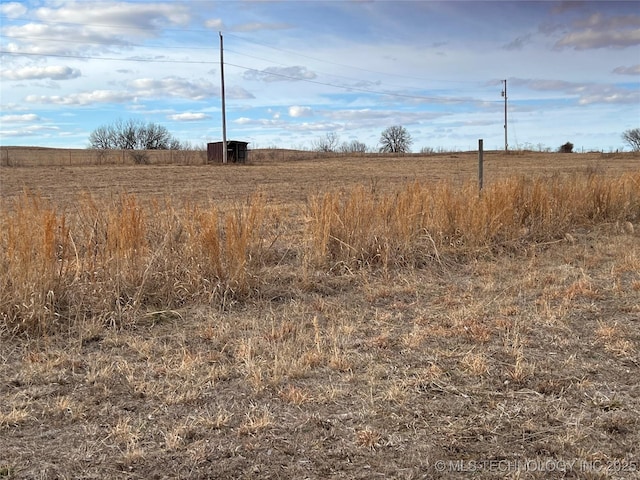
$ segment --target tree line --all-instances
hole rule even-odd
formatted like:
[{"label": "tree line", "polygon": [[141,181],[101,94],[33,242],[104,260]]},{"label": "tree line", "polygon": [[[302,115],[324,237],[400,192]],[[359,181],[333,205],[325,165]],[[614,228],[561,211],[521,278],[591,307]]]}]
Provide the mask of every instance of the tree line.
[{"label": "tree line", "polygon": [[[381,153],[410,153],[413,142],[412,137],[406,128],[400,125],[396,125],[387,128],[381,134],[379,142],[380,146],[378,150]],[[330,132],[312,142],[312,150],[321,152],[360,153],[364,153],[371,151],[367,145],[357,140],[354,140],[340,144],[337,132]]]},{"label": "tree line", "polygon": [[130,150],[181,150],[183,146],[180,141],[171,134],[166,127],[153,123],[145,123],[140,120],[129,119],[125,121],[119,120],[109,125],[104,125],[99,127],[92,132],[89,137],[90,148],[105,150],[109,149]]},{"label": "tree line", "polygon": [[[153,123],[145,123],[140,120],[129,119],[125,121],[119,120],[109,125],[100,126],[89,135],[89,148],[104,150],[110,149],[125,150],[179,150],[192,148],[189,143],[182,143],[170,133],[166,127]],[[395,125],[385,129],[380,135],[378,152],[383,153],[410,153],[413,140],[409,132],[404,126]],[[363,153],[371,151],[367,145],[357,140],[340,143],[339,137],[336,132],[330,132],[312,142],[312,150],[320,152]],[[635,128],[623,132],[622,138],[630,147],[632,151],[640,151],[640,128]],[[574,150],[572,142],[567,142],[557,150],[563,153],[570,153]],[[426,153],[428,149],[423,148],[421,152]]]}]

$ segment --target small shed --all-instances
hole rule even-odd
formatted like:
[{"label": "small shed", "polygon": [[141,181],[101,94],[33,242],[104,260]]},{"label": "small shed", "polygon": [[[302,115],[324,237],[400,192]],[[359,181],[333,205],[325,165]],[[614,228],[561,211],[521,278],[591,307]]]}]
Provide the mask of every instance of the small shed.
[{"label": "small shed", "polygon": [[[227,141],[227,163],[246,163],[248,155],[248,142],[236,141],[230,140],[232,141]],[[207,159],[208,163],[223,163],[223,142],[207,143]]]}]

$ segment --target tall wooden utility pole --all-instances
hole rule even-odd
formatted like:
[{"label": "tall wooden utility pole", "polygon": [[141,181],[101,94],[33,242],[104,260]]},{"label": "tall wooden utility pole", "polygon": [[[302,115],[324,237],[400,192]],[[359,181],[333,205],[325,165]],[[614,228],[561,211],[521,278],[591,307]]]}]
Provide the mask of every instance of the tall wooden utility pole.
[{"label": "tall wooden utility pole", "polygon": [[503,80],[504,86],[504,90],[502,91],[502,95],[504,98],[504,137],[505,153],[508,153],[508,147],[507,124],[507,79]]},{"label": "tall wooden utility pole", "polygon": [[221,32],[219,32],[220,40],[220,60],[221,82],[221,88],[222,110],[222,122],[223,144],[223,163],[226,164],[227,162],[227,148],[226,125],[225,93],[224,78],[223,44],[223,37]]}]

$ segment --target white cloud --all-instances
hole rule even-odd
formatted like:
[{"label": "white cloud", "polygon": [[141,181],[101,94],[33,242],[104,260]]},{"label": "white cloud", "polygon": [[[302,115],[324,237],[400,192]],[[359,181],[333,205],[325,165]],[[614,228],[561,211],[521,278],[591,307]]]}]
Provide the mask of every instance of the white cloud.
[{"label": "white cloud", "polygon": [[205,27],[217,30],[239,32],[255,32],[265,30],[279,30],[291,28],[290,24],[282,23],[254,22],[241,23],[231,26],[226,25],[221,18],[212,18],[205,21]]},{"label": "white cloud", "polygon": [[303,117],[308,117],[313,115],[312,109],[310,107],[306,106],[290,106],[288,110],[289,116],[292,117],[296,118]]},{"label": "white cloud", "polygon": [[540,91],[551,91],[576,92],[585,88],[587,84],[583,84],[559,80],[535,79],[527,79],[513,78],[509,81],[512,86],[524,86],[530,89]]},{"label": "white cloud", "polygon": [[223,22],[222,19],[217,18],[215,19],[210,19],[205,22],[205,26],[212,29],[219,30],[225,30],[225,27]]},{"label": "white cloud", "polygon": [[573,25],[578,28],[590,28],[596,30],[613,30],[636,26],[640,26],[640,15],[613,16],[607,17],[599,12],[591,15],[585,19],[579,19],[574,22]]},{"label": "white cloud", "polygon": [[249,92],[243,88],[238,86],[233,86],[225,89],[225,94],[226,98],[237,100],[248,99],[255,99],[254,95]]},{"label": "white cloud", "polygon": [[640,64],[638,64],[631,66],[627,67],[623,66],[618,67],[613,70],[612,73],[624,75],[640,75]]},{"label": "white cloud", "polygon": [[244,72],[243,77],[246,80],[257,80],[266,82],[289,81],[308,80],[316,78],[317,76],[314,72],[310,71],[304,66],[293,66],[289,67],[269,67],[262,70],[248,70]]},{"label": "white cloud", "polygon": [[533,79],[520,79],[516,78],[511,80],[512,85],[524,87],[537,91],[554,92],[560,92],[566,95],[571,95],[578,98],[578,104],[583,105],[587,105],[599,103],[608,104],[612,103],[619,104],[632,104],[640,101],[640,92],[620,87],[610,84],[582,83],[555,80]]},{"label": "white cloud", "polygon": [[308,132],[325,131],[337,131],[341,130],[343,126],[339,124],[335,123],[317,122],[305,122],[300,124],[292,124],[287,126],[287,130]]},{"label": "white cloud", "polygon": [[343,123],[344,126],[350,128],[379,128],[390,124],[413,125],[445,116],[450,114],[443,112],[415,112],[391,110],[355,109],[347,109],[345,110],[329,110],[321,112],[323,116],[334,121]]},{"label": "white cloud", "polygon": [[130,82],[130,86],[137,90],[139,95],[147,97],[161,97],[165,96],[186,98],[194,100],[200,100],[218,95],[218,88],[210,82],[202,80],[191,81],[180,77],[166,77],[159,80],[148,78],[144,78],[136,79]]},{"label": "white cloud", "polygon": [[278,119],[266,118],[258,118],[240,117],[232,121],[234,124],[251,127],[260,127],[260,129],[267,128],[275,129],[278,128],[285,128],[289,129],[290,124],[284,121]]},{"label": "white cloud", "polygon": [[353,110],[345,110],[329,111],[325,112],[325,115],[335,120],[348,121],[355,121],[367,119],[387,119],[393,112],[386,110],[358,109]]},{"label": "white cloud", "polygon": [[556,42],[555,46],[558,50],[567,47],[579,50],[606,48],[625,48],[640,44],[640,15],[615,16],[607,17],[600,13],[596,13],[588,17],[575,21],[572,26],[575,30],[568,33]]},{"label": "white cloud", "polygon": [[586,105],[602,103],[629,105],[636,105],[640,103],[640,92],[636,91],[612,91],[608,92],[598,92],[581,96],[579,100],[579,105]]},{"label": "white cloud", "polygon": [[105,27],[87,25],[86,27],[80,29],[75,26],[65,25],[50,25],[33,23],[23,25],[5,27],[3,33],[14,40],[6,45],[6,50],[15,53],[21,53],[51,55],[61,54],[66,55],[107,51],[109,46],[124,46],[129,45],[130,41]]},{"label": "white cloud", "polygon": [[596,31],[589,29],[584,31],[571,33],[556,42],[556,48],[571,47],[577,50],[582,50],[604,48],[625,48],[640,44],[640,29],[636,29],[627,31]]},{"label": "white cloud", "polygon": [[80,70],[66,66],[44,66],[42,67],[24,67],[12,70],[8,69],[0,71],[0,77],[12,80],[50,79],[55,80],[65,80],[77,78],[81,76]]},{"label": "white cloud", "polygon": [[42,134],[42,132],[53,131],[59,131],[59,127],[52,126],[32,125],[20,129],[8,130],[0,130],[0,137],[28,137]]},{"label": "white cloud", "polygon": [[85,92],[75,93],[64,96],[29,95],[25,98],[25,102],[35,104],[73,105],[80,106],[103,103],[128,103],[136,101],[136,94],[131,92],[104,90],[97,90],[90,92]]},{"label": "white cloud", "polygon": [[21,112],[30,109],[30,107],[26,107],[23,103],[9,103],[5,104],[1,104],[0,107],[0,111],[7,112]]},{"label": "white cloud", "polygon": [[0,116],[0,122],[12,122],[16,123],[29,122],[37,121],[41,118],[35,114],[24,114],[20,115],[6,115]]},{"label": "white cloud", "polygon": [[[136,90],[138,96],[159,98],[170,97],[174,97],[185,98],[191,100],[201,100],[220,96],[219,86],[204,80],[189,80],[184,78],[172,76],[161,79],[144,78],[133,80],[129,85]],[[225,91],[226,97],[230,99],[251,99],[255,97],[244,88],[236,86],[230,86]]]},{"label": "white cloud", "polygon": [[150,3],[101,1],[84,2],[78,1],[68,1],[59,8],[42,7],[35,11],[36,16],[43,21],[50,22],[74,23],[89,26],[108,26],[107,28],[123,33],[123,29],[130,33],[139,34],[159,31],[168,24],[173,25],[186,25],[190,19],[189,8],[180,2],[148,2]]},{"label": "white cloud", "polygon": [[10,2],[4,3],[0,6],[0,12],[1,14],[13,19],[19,17],[23,15],[28,11],[26,7],[20,3],[16,2]]},{"label": "white cloud", "polygon": [[185,112],[185,113],[169,115],[168,116],[169,119],[177,121],[195,121],[202,120],[210,118],[210,116],[204,113]]},{"label": "white cloud", "polygon": [[[218,87],[210,82],[202,80],[191,81],[180,77],[166,77],[162,79],[144,78],[136,79],[129,82],[127,90],[108,90],[104,89],[72,93],[65,95],[29,95],[24,99],[28,103],[52,104],[61,105],[86,105],[106,103],[123,104],[135,103],[142,99],[165,99],[169,97],[182,98],[195,101],[202,100],[214,97],[219,97]],[[230,87],[226,92],[227,97],[231,99],[247,99],[254,98],[252,94],[240,87]]]},{"label": "white cloud", "polygon": [[8,51],[43,54],[73,54],[109,51],[115,46],[130,46],[133,38],[149,38],[161,36],[165,27],[176,25],[181,26],[187,24],[190,18],[189,7],[180,2],[146,3],[100,1],[86,2],[70,1],[61,3],[58,8],[44,7],[33,10],[31,14],[43,22],[35,21],[22,25],[9,25],[3,28],[3,34],[14,39],[5,47]]}]

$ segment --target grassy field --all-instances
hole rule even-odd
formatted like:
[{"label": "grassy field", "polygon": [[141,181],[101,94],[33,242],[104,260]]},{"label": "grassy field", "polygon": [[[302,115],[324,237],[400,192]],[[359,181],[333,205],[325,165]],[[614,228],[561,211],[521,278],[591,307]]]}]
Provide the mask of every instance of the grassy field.
[{"label": "grassy field", "polygon": [[[73,204],[79,194],[90,191],[95,198],[104,199],[124,192],[137,195],[141,202],[168,196],[179,202],[216,203],[241,202],[258,189],[264,192],[269,202],[298,206],[305,203],[310,194],[365,184],[379,190],[397,187],[411,181],[428,182],[448,180],[458,184],[477,180],[477,153],[440,154],[431,156],[411,156],[392,158],[380,156],[360,157],[332,157],[316,159],[298,160],[295,152],[281,151],[268,152],[258,151],[252,155],[258,159],[250,165],[205,165],[195,166],[161,165],[150,167],[137,165],[77,166],[46,166],[45,160],[39,167],[15,167],[2,170],[2,198],[6,200],[21,195],[25,188],[32,192],[38,192],[58,205]],[[637,154],[554,154],[485,152],[484,172],[485,184],[508,176],[549,177],[576,173],[614,175],[638,169],[640,159]],[[303,159],[311,152],[303,152]]]},{"label": "grassy field", "polygon": [[297,159],[294,153],[266,152],[249,165],[0,167],[0,478],[581,478],[594,479],[639,478],[640,464],[640,155],[485,153],[485,190],[477,192],[477,157],[472,153],[382,158],[376,156]]}]

